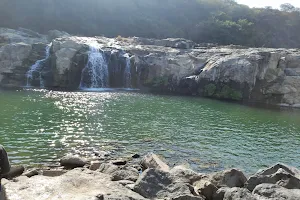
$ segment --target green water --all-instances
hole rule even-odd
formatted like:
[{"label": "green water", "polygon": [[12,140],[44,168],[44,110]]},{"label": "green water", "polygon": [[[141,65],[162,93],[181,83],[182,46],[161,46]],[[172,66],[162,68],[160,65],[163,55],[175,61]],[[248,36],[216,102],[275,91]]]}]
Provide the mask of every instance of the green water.
[{"label": "green water", "polygon": [[258,169],[278,162],[282,162],[300,168],[300,112],[291,110],[273,110],[261,109],[206,99],[184,97],[162,96],[132,92],[120,92],[116,91],[104,92],[70,92],[26,91],[0,91],[0,143],[7,148],[11,162],[15,164],[47,164],[56,163],[59,158],[69,152],[75,152],[84,148],[86,153],[92,155],[94,151],[103,150],[110,151],[118,155],[129,155],[133,153],[143,154],[150,151],[162,155],[170,165],[187,163],[196,170],[207,172],[232,167],[238,167],[249,173],[254,172]]}]

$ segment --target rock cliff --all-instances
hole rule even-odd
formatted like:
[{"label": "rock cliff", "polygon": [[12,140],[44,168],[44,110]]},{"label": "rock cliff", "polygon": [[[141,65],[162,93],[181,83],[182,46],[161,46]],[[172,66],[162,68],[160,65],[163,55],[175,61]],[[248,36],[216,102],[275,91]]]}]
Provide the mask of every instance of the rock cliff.
[{"label": "rock cliff", "polygon": [[[43,59],[38,69],[33,73],[29,81],[31,86],[40,87],[42,78],[44,87],[51,88],[73,90],[82,87],[95,87],[92,81],[100,82],[99,87],[127,87],[144,89],[159,92],[210,97],[214,98],[247,102],[254,102],[299,107],[300,99],[300,50],[291,49],[250,48],[239,46],[218,46],[204,44],[200,45],[184,39],[170,39],[158,40],[142,38],[127,38],[83,37],[71,36],[64,32],[50,31],[48,35],[41,35],[25,29],[15,30],[0,28],[0,86],[5,87],[21,87],[29,84],[27,73],[37,60]],[[49,55],[46,60],[45,47],[51,43]],[[94,52],[99,53],[98,58],[90,58],[94,55],[91,48],[97,48]],[[95,69],[92,65],[102,66]]]}]

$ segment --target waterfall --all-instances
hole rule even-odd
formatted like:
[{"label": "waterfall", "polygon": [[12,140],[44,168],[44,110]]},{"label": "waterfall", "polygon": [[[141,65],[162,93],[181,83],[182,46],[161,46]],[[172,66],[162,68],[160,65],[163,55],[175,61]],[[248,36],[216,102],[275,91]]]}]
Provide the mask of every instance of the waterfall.
[{"label": "waterfall", "polygon": [[[82,72],[82,76],[80,86],[80,88],[100,88],[109,87],[108,65],[105,59],[104,54],[98,46],[94,44],[90,44],[89,46],[88,61],[85,67]],[[89,79],[90,80],[85,80],[85,74],[87,74]]]},{"label": "waterfall", "polygon": [[126,53],[122,56],[125,57],[126,61],[126,64],[124,72],[124,86],[127,88],[131,88],[131,69],[130,58],[128,53]]},{"label": "waterfall", "polygon": [[50,51],[52,44],[53,43],[51,43],[47,45],[45,51],[46,55],[44,59],[39,60],[35,62],[35,64],[31,66],[29,70],[26,74],[27,82],[26,86],[28,87],[32,87],[31,82],[33,79],[33,74],[34,72],[38,72],[39,74],[40,83],[40,87],[43,88],[44,86],[44,82],[42,76],[42,71],[43,63],[48,59],[50,55]]},{"label": "waterfall", "polygon": [[82,71],[81,75],[81,79],[79,88],[83,89],[94,88],[106,88],[110,87],[121,88],[132,88],[131,79],[131,67],[130,58],[129,54],[121,50],[117,49],[113,49],[104,53],[98,43],[89,43],[88,60],[86,65]]}]

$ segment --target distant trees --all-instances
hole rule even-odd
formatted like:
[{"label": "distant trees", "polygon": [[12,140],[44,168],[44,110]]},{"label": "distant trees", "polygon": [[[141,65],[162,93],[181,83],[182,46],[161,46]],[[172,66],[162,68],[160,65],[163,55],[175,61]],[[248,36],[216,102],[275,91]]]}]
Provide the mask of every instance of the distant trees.
[{"label": "distant trees", "polygon": [[263,46],[268,47],[285,47],[300,48],[300,13],[299,9],[290,4],[285,4],[281,5],[280,10],[270,8],[254,8],[252,9],[247,6],[238,4],[233,0],[83,0],[0,0],[0,26],[15,28],[21,27],[28,28],[44,33],[52,29],[57,29],[66,31],[72,34],[91,36],[98,35],[104,35],[110,37],[115,37],[119,35],[126,37],[131,36],[136,36],[157,38],[176,37],[182,37],[193,40],[196,42],[206,42],[217,43],[221,45],[232,44],[236,44],[259,47]]},{"label": "distant trees", "polygon": [[292,5],[289,3],[284,3],[286,4],[281,4],[280,6],[280,10],[286,12],[292,12],[296,11],[296,8]]}]

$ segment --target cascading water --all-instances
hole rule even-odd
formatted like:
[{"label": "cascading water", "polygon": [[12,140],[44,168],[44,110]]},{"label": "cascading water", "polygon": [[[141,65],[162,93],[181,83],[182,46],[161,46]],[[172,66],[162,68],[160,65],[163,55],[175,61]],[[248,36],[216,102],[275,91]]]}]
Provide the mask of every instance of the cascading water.
[{"label": "cascading water", "polygon": [[42,76],[42,71],[41,73],[42,68],[42,64],[48,59],[50,55],[50,51],[52,44],[53,43],[51,43],[46,46],[46,54],[45,58],[37,61],[36,62],[35,64],[31,66],[29,70],[26,74],[27,80],[27,87],[31,87],[31,82],[33,79],[33,74],[34,72],[38,72],[39,74],[40,83],[40,87],[43,88],[44,86],[44,82]]},{"label": "cascading water", "polygon": [[130,58],[128,53],[126,53],[122,56],[125,57],[126,61],[126,64],[124,72],[124,86],[127,88],[131,88],[131,69]]},{"label": "cascading water", "polygon": [[131,79],[131,67],[130,58],[129,54],[122,50],[113,48],[109,51],[104,52],[101,48],[98,43],[93,42],[89,43],[88,60],[86,65],[82,71],[80,84],[79,88],[84,89],[92,89],[113,87],[114,88],[132,88]]},{"label": "cascading water", "polygon": [[[109,78],[108,65],[105,59],[105,58],[104,54],[98,46],[94,44],[90,44],[89,47],[88,62],[82,72],[82,76],[80,86],[80,88],[100,88],[109,87]],[[87,74],[90,80],[85,80],[85,74]]]}]

